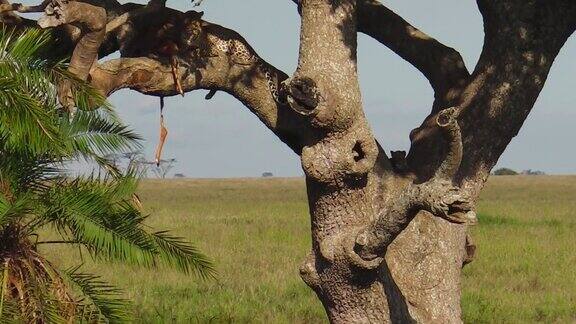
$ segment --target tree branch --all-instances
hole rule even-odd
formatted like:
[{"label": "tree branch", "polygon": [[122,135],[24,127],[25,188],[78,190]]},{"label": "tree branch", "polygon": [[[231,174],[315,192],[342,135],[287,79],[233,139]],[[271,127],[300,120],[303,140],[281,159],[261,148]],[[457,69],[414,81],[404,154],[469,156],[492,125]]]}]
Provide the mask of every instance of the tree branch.
[{"label": "tree branch", "polygon": [[[50,0],[45,0],[37,9],[43,9],[45,15],[38,20],[38,25],[42,28],[48,28],[66,25],[72,25],[77,27],[80,31],[80,35],[79,40],[73,51],[68,70],[81,80],[86,80],[92,66],[97,59],[100,46],[104,39],[107,16],[104,8],[86,3],[74,1]],[[74,105],[74,101],[72,93],[72,85],[70,81],[65,80],[60,83],[58,92],[60,102],[67,110],[71,110]]]},{"label": "tree branch", "polygon": [[452,179],[455,175],[462,160],[462,139],[459,125],[456,118],[460,112],[458,108],[454,107],[442,110],[436,119],[436,123],[443,131],[448,143],[449,152],[433,178],[423,183],[408,184],[389,209],[379,216],[374,223],[363,229],[355,237],[354,248],[350,252],[349,256],[353,263],[362,268],[375,269],[383,260],[387,248],[392,242],[408,225],[419,212],[425,211],[455,223],[474,223],[476,218],[470,198],[458,187],[453,184]]},{"label": "tree branch", "polygon": [[[428,79],[435,92],[437,110],[454,104],[454,99],[459,95],[459,91],[465,84],[470,75],[461,56],[456,50],[441,43],[412,25],[377,0],[358,0],[357,5],[357,30],[377,40],[415,67]],[[301,0],[292,0],[298,7],[299,13],[301,10]]]},{"label": "tree branch", "polygon": [[[180,83],[184,92],[200,89],[219,90],[229,93],[238,99],[256,114],[267,127],[299,155],[306,142],[312,137],[303,117],[281,102],[278,89],[281,82],[287,79],[287,75],[261,59],[245,40],[237,33],[221,26],[197,19],[187,20],[188,14],[175,11],[164,7],[152,13],[144,13],[133,22],[135,35],[129,36],[137,39],[125,48],[124,53],[139,56],[134,58],[126,57],[107,61],[93,67],[90,73],[90,83],[107,96],[120,89],[129,88],[147,95],[160,96],[170,96],[178,94],[174,84],[174,74],[169,64],[170,60],[159,48],[167,41],[174,42],[178,50],[173,53],[174,59],[178,62],[176,75],[181,76]],[[168,21],[174,29],[161,34],[139,28],[165,26]],[[190,31],[189,27],[197,28],[194,38],[188,38],[185,31]],[[140,23],[147,24],[140,27]]]},{"label": "tree branch", "polygon": [[435,174],[434,178],[439,179],[451,179],[457,172],[463,157],[463,148],[461,131],[457,121],[459,111],[456,107],[452,107],[443,110],[437,115],[436,122],[437,126],[440,127],[448,144],[448,154],[437,170]]},{"label": "tree branch", "polygon": [[[476,196],[479,192],[493,167],[511,140],[516,136],[532,108],[545,83],[554,59],[568,38],[576,30],[576,1],[567,0],[535,1],[513,0],[500,1],[478,0],[478,5],[484,19],[485,39],[483,49],[474,72],[457,99],[461,112],[458,120],[462,131],[464,157],[456,181],[464,187],[468,187],[472,196]],[[445,155],[442,143],[446,143],[434,120],[437,112],[433,112],[418,129],[411,134],[412,145],[408,159],[409,166],[422,178],[432,176]]]},{"label": "tree branch", "polygon": [[452,48],[444,45],[415,27],[376,0],[359,0],[358,5],[358,31],[370,36],[386,46],[415,67],[428,79],[435,92],[436,99],[442,101],[442,107],[448,106],[457,94],[453,90],[462,87],[470,75],[460,54]]},{"label": "tree branch", "polygon": [[36,21],[20,17],[20,16],[16,14],[17,11],[11,9],[15,9],[12,4],[10,4],[8,0],[0,0],[0,27],[10,26],[11,27],[17,29],[28,27],[37,27]]}]

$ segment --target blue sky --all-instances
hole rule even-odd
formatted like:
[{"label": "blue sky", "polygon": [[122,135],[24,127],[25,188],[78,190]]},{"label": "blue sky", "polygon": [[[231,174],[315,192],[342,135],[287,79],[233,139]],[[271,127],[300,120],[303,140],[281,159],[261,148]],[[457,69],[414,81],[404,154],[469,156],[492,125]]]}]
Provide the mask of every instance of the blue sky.
[{"label": "blue sky", "polygon": [[[299,159],[252,115],[241,103],[225,93],[219,93],[210,101],[204,101],[205,91],[197,91],[182,97],[167,98],[165,111],[166,121],[170,133],[164,149],[164,156],[179,159],[174,171],[190,177],[242,177],[259,176],[267,170],[278,176],[302,176]],[[576,173],[576,150],[573,142],[576,138],[571,127],[576,120],[576,94],[574,90],[576,71],[576,39],[573,35],[558,56],[543,90],[532,112],[521,130],[501,158],[498,165],[520,170],[537,169],[553,174]],[[415,69],[385,47],[370,38],[359,34],[359,72],[365,110],[377,138],[386,150],[407,150],[409,146],[408,133],[418,126],[430,110],[434,94],[427,80]],[[289,74],[294,71],[298,58],[299,18],[292,2],[288,0],[206,0],[198,10],[205,11],[204,19],[236,30],[244,36],[264,59]],[[483,39],[482,21],[474,1],[450,0],[388,0],[383,2],[414,25],[444,43],[460,51],[471,71],[480,55]],[[126,90],[112,95],[111,101],[123,119],[145,138],[145,151],[148,159],[152,159],[158,135],[158,99]],[[169,0],[168,5],[185,11],[192,8],[189,1]]]}]

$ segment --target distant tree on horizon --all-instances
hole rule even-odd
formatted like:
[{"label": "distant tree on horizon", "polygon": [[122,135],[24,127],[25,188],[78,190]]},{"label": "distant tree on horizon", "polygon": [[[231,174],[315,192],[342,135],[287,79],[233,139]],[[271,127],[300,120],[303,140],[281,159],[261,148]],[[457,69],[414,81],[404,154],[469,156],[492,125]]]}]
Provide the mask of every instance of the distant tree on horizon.
[{"label": "distant tree on horizon", "polygon": [[529,175],[533,176],[538,175],[546,175],[546,173],[544,171],[528,169],[529,170],[524,170],[520,173],[523,175]]},{"label": "distant tree on horizon", "polygon": [[170,158],[166,159],[161,159],[158,163],[155,161],[140,161],[139,163],[147,166],[147,170],[151,170],[156,177],[160,179],[165,179],[170,171],[174,168],[177,161],[175,158]]},{"label": "distant tree on horizon", "polygon": [[518,172],[514,171],[513,169],[507,168],[500,168],[493,172],[493,175],[499,176],[504,175],[518,175]]}]

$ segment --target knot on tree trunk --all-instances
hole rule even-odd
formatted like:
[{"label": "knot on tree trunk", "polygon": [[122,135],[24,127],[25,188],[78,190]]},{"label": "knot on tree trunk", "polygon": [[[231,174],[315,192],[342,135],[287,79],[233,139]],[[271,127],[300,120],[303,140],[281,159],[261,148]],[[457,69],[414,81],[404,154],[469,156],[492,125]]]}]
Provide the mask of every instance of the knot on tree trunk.
[{"label": "knot on tree trunk", "polygon": [[[333,234],[320,240],[318,248],[319,255],[326,264],[344,262],[353,268],[369,270],[376,270],[384,260],[383,256],[375,256],[372,258],[364,258],[359,256],[354,250],[356,246],[356,240],[361,236],[357,234],[363,230],[356,227],[337,234]],[[300,269],[301,278],[313,289],[318,280],[317,264],[316,255],[312,252],[303,263]]]},{"label": "knot on tree trunk", "polygon": [[371,238],[369,234],[361,230],[351,237],[350,244],[345,244],[346,254],[348,260],[352,266],[362,269],[369,270],[375,270],[385,261],[384,256],[385,253],[373,253],[369,254],[365,253],[365,249],[361,248],[367,246],[370,242]]},{"label": "knot on tree trunk", "polygon": [[303,281],[310,287],[315,290],[320,287],[320,279],[318,273],[316,269],[316,255],[312,251],[306,258],[299,268],[300,275]]},{"label": "knot on tree trunk", "polygon": [[363,120],[364,116],[359,116],[359,103],[341,98],[341,94],[335,92],[339,90],[317,81],[314,72],[311,74],[301,75],[297,71],[294,76],[282,82],[281,87],[280,95],[285,98],[291,109],[297,113],[308,118],[311,127],[326,132],[344,132],[353,127],[359,120]]},{"label": "knot on tree trunk", "polygon": [[451,181],[443,179],[434,179],[434,180],[415,186],[413,190],[414,204],[412,208],[416,208],[427,211],[436,216],[441,217],[451,222],[459,224],[466,224],[471,225],[476,223],[476,214],[473,210],[472,198],[464,191],[459,187],[454,185]]},{"label": "knot on tree trunk", "polygon": [[410,185],[397,199],[390,209],[381,214],[376,221],[356,234],[353,249],[348,251],[350,262],[367,270],[376,269],[382,261],[388,247],[393,241],[408,225],[413,218],[421,211],[427,211],[435,216],[443,218],[450,222],[469,225],[476,222],[476,216],[470,197],[458,187],[446,180],[435,180],[424,184]]},{"label": "knot on tree trunk", "polygon": [[319,182],[338,186],[342,186],[349,180],[356,180],[364,178],[373,168],[376,162],[378,155],[378,148],[376,142],[372,137],[358,129],[359,124],[345,132],[330,133],[324,138],[318,142],[303,148],[301,156],[302,166],[307,176]]},{"label": "knot on tree trunk", "polygon": [[319,92],[315,81],[308,77],[297,77],[295,78],[290,78],[282,83],[282,91],[286,94],[287,101],[291,108],[298,113],[305,116],[311,116],[317,113],[316,109],[319,104],[321,96]]}]

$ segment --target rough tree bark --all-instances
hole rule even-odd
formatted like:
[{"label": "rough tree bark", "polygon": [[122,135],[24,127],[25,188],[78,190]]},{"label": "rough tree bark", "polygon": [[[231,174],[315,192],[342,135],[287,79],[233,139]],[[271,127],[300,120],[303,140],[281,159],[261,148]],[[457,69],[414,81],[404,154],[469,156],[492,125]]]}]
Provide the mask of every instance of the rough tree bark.
[{"label": "rough tree bark", "polygon": [[[291,77],[262,60],[242,37],[230,29],[202,20],[201,13],[191,11],[184,13],[165,7],[165,1],[152,0],[146,5],[120,4],[114,0],[85,1],[47,0],[39,6],[27,7],[0,0],[1,23],[9,25],[36,26],[36,22],[20,18],[15,12],[45,11],[39,27],[53,26],[71,55],[70,70],[106,95],[123,88],[129,88],[147,95],[166,96],[201,89],[223,91],[236,97],[301,158],[306,177],[311,219],[312,250],[300,268],[301,277],[315,291],[325,308],[329,319],[334,323],[385,322],[460,323],[460,274],[462,266],[471,260],[474,250],[466,236],[467,226],[475,223],[474,204],[492,167],[524,122],[544,84],[553,61],[563,44],[576,28],[576,2],[569,0],[477,0],[485,24],[485,44],[479,61],[470,75],[457,51],[442,44],[414,27],[376,0],[296,0],[302,21],[298,67]],[[412,143],[408,156],[397,154],[390,160],[374,138],[363,112],[356,65],[356,32],[365,33],[391,49],[423,73],[435,91],[435,98],[429,117],[409,135]],[[98,62],[94,59],[120,50],[121,58]],[[69,89],[61,87],[61,101],[66,107]]]}]

